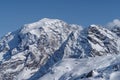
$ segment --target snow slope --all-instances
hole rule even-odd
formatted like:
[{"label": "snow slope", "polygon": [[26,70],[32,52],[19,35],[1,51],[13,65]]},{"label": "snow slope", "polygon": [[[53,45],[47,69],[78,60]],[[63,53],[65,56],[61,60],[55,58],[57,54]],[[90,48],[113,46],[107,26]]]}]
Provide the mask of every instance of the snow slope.
[{"label": "snow slope", "polygon": [[101,26],[95,25],[91,25],[87,28],[82,28],[81,26],[73,24],[68,24],[65,22],[61,20],[44,18],[36,22],[28,24],[26,24],[20,29],[16,31],[12,32],[9,33],[2,37],[0,41],[0,80],[50,80],[79,80],[83,79],[83,80],[87,79],[94,80],[92,79],[99,80],[108,80],[112,77],[113,79],[114,75],[111,74],[116,71],[119,71],[119,64],[120,42],[120,38],[118,34],[118,31],[108,29]]},{"label": "snow slope", "polygon": [[[108,55],[106,56],[97,56],[93,58],[76,59],[64,59],[61,61],[60,61],[51,68],[53,69],[50,69],[49,73],[48,73],[39,79],[40,80],[119,80],[120,78],[120,76],[119,72],[116,72],[117,68],[119,71],[120,67],[115,65],[120,65],[120,55]],[[117,79],[118,77],[119,79]]]}]

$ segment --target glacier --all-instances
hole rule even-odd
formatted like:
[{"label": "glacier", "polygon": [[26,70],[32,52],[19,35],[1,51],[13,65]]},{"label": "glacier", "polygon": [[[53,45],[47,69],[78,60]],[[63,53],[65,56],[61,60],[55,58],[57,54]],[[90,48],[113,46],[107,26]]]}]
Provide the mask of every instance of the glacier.
[{"label": "glacier", "polygon": [[14,32],[10,32],[2,37],[0,40],[0,80],[117,80],[120,76],[120,53],[120,39],[119,32],[120,34],[120,29],[119,25],[114,25],[109,28],[98,25],[93,24],[88,27],[84,28],[82,26],[74,24],[69,24],[63,21],[58,19],[53,19],[45,18],[36,22],[28,24],[26,24],[22,27]]}]

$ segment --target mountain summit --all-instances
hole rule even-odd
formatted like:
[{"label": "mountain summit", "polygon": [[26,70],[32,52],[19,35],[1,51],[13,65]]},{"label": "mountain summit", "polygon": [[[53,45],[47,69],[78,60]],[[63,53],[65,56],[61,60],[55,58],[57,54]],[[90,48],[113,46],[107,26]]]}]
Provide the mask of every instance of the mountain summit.
[{"label": "mountain summit", "polygon": [[73,24],[68,24],[62,20],[45,18],[37,22],[26,24],[20,29],[16,31],[12,32],[9,33],[2,37],[0,41],[0,80],[87,80],[85,79],[94,80],[109,80],[111,76],[113,78],[112,74],[118,74],[114,71],[119,71],[120,67],[120,54],[119,56],[120,50],[120,38],[117,27],[110,30],[111,29],[104,28],[101,26],[95,25],[91,25],[87,28],[82,28],[81,26]]}]

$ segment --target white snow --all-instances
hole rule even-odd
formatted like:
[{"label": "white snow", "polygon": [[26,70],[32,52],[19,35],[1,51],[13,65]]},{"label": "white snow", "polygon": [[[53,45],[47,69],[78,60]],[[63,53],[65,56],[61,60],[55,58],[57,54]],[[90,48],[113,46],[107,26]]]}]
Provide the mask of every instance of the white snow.
[{"label": "white snow", "polygon": [[36,35],[38,37],[40,37],[40,33],[39,29],[34,29],[30,31],[30,33]]},{"label": "white snow", "polygon": [[38,69],[37,68],[33,70],[29,69],[26,67],[22,70],[24,71],[21,71],[17,77],[17,80],[26,80],[30,78],[33,74],[32,73],[36,72]]},{"label": "white snow", "polygon": [[[52,69],[52,71],[48,73],[39,79],[40,80],[58,80],[62,77],[70,78],[72,77],[70,76],[75,77],[79,76],[85,73],[87,73],[93,70],[96,70],[105,68],[120,61],[120,55],[119,56],[115,55],[109,55],[105,56],[92,58],[80,59],[71,59],[67,58],[69,59],[64,59],[56,64]],[[100,75],[95,71],[93,71],[93,77],[94,77],[98,75]],[[117,62],[113,62],[115,61],[117,60],[115,59],[119,59]],[[102,79],[95,79],[96,80],[104,80]],[[90,80],[94,80],[94,79],[90,79]],[[65,80],[67,80],[66,78]],[[111,80],[113,80],[112,78]],[[115,78],[114,80],[116,80]]]},{"label": "white snow", "polygon": [[0,52],[0,61],[2,61],[4,59],[3,56],[5,53],[6,52]]},{"label": "white snow", "polygon": [[[45,18],[43,19],[33,23],[27,24],[19,31],[17,31],[13,33],[8,33],[8,34],[4,36],[2,40],[0,40],[0,59],[1,63],[0,68],[0,75],[2,76],[6,75],[9,77],[16,77],[12,80],[26,80],[30,78],[34,73],[36,77],[36,75],[37,71],[50,59],[51,63],[48,64],[53,67],[51,67],[47,66],[50,68],[50,71],[40,78],[39,80],[109,80],[109,78],[112,80],[117,80],[119,77],[120,72],[116,72],[112,69],[114,64],[115,65],[119,65],[120,63],[120,53],[119,55],[120,48],[120,38],[110,31],[106,29],[93,24],[91,27],[94,27],[99,31],[97,35],[97,32],[94,33],[94,31],[89,34],[84,34],[84,32],[82,32],[82,30],[87,32],[87,30],[84,30],[81,26],[72,24],[67,24],[67,23],[57,19],[51,19]],[[91,49],[97,49],[95,50],[101,53],[99,54],[104,54],[105,52],[105,55],[92,57],[88,56],[89,54],[93,55],[88,51],[91,51]],[[97,37],[101,37],[102,34],[103,35],[109,39],[104,40],[109,43],[110,41],[110,49],[109,48],[105,46],[104,41]],[[92,71],[92,76],[91,76],[86,79],[75,79],[87,74]],[[107,53],[110,52],[106,50],[108,50],[112,49],[112,48],[116,50],[116,53],[118,49],[118,55],[115,55],[111,53]],[[87,36],[91,37],[92,39],[98,41],[96,42],[91,40],[91,41],[87,39]],[[10,59],[3,60],[3,59],[6,53],[7,57],[11,56],[10,57]],[[77,54],[78,58],[70,58],[71,55],[76,56]],[[54,61],[58,59],[62,61],[58,61],[54,66]],[[11,72],[17,73],[19,74],[10,74],[10,75],[7,73],[13,73]],[[58,55],[55,54],[57,53],[61,56],[60,59]],[[37,64],[33,65],[35,61]],[[7,52],[11,52],[8,55]],[[84,56],[82,58],[82,60],[80,56]],[[99,34],[100,31],[101,35]]]},{"label": "white snow", "polygon": [[118,72],[112,72],[114,73],[110,74],[110,80],[120,80],[120,71],[116,71]]},{"label": "white snow", "polygon": [[[26,33],[32,30],[37,29],[41,27],[46,28],[52,25],[61,26],[62,26],[62,25],[60,21],[62,20],[55,19],[51,19],[45,18],[41,20],[40,20],[37,22],[32,23],[28,24],[25,24],[22,30],[21,29],[21,33],[25,34]],[[67,24],[63,22],[62,22],[62,23]],[[57,24],[56,25],[56,23],[57,23]]]},{"label": "white snow", "polygon": [[22,53],[19,53],[11,57],[12,60],[25,60],[27,58],[23,55],[25,55],[24,52],[20,52]]},{"label": "white snow", "polygon": [[99,30],[100,33],[103,34],[111,39],[113,39],[113,36],[116,36],[115,33],[113,33],[107,29],[102,27],[103,26],[94,25],[94,24],[89,26],[94,27],[98,30]]},{"label": "white snow", "polygon": [[22,65],[18,65],[17,68],[13,69],[8,69],[4,72],[9,73],[10,73],[22,70],[22,69],[24,66],[24,64],[20,64]]},{"label": "white snow", "polygon": [[98,44],[93,44],[93,43],[89,41],[90,45],[91,43],[92,48],[98,51],[105,51],[105,48],[102,46]]}]

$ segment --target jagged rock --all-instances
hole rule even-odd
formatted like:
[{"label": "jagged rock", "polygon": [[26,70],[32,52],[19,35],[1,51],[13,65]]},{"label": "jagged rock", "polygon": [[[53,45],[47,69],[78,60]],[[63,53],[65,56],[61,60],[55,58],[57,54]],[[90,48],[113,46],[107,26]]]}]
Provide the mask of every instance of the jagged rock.
[{"label": "jagged rock", "polygon": [[115,34],[115,30],[111,31],[102,27],[96,25],[92,25],[86,29],[85,29],[78,25],[74,25],[68,24],[62,20],[45,18],[41,20],[40,21],[29,24],[24,25],[21,29],[14,32],[9,33],[1,38],[0,43],[0,79],[3,80],[20,80],[25,79],[36,80],[40,78],[42,76],[56,63],[62,60],[63,59],[70,58],[74,58],[78,59],[83,58],[88,58],[94,56],[101,56],[109,54],[119,54],[120,52],[120,46],[119,41],[120,43],[120,37],[119,37]]}]

